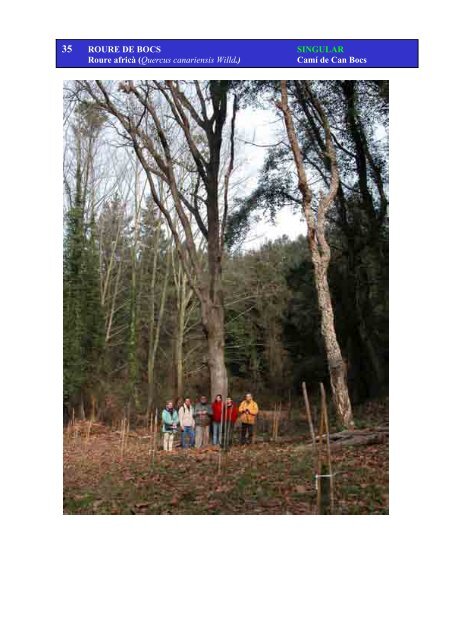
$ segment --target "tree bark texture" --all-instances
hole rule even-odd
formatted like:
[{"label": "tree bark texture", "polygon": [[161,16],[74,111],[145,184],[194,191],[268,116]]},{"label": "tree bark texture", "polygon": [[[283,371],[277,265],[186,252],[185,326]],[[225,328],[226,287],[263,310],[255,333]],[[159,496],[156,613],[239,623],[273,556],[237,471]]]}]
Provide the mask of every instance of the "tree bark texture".
[{"label": "tree bark texture", "polygon": [[325,151],[328,155],[331,169],[330,186],[326,195],[321,192],[316,216],[312,207],[313,194],[309,184],[302,153],[294,127],[292,115],[288,101],[287,81],[281,81],[281,101],[277,106],[282,110],[286,129],[296,168],[299,188],[303,203],[303,212],[308,226],[308,244],[314,269],[315,284],[321,317],[321,329],[328,365],[332,395],[337,414],[342,424],[349,429],[354,429],[353,417],[346,376],[346,368],[336,335],[330,291],[327,276],[331,253],[325,234],[325,219],[338,191],[339,177],[337,161],[327,117],[319,101],[307,85],[311,100],[321,121],[325,136]]}]

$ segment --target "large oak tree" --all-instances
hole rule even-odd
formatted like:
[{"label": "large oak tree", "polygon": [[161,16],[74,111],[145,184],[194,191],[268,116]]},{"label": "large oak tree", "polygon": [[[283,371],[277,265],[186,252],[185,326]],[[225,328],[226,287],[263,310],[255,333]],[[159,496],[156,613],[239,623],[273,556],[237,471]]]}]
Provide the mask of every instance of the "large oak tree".
[{"label": "large oak tree", "polygon": [[[202,321],[207,340],[212,397],[219,393],[226,395],[228,386],[224,355],[224,308],[222,279],[224,236],[228,214],[228,194],[230,178],[234,164],[234,135],[237,100],[230,96],[231,83],[227,81],[191,82],[165,81],[124,82],[119,85],[98,81],[78,83],[83,95],[112,117],[132,146],[146,174],[153,200],[165,218],[173,236],[176,248],[191,287],[200,301]],[[172,204],[179,224],[176,224],[170,208],[157,187],[157,180],[163,181],[171,197]],[[195,226],[206,240],[207,261],[200,255],[194,236]],[[178,179],[182,170],[188,170],[181,165],[189,153],[191,178],[188,182]],[[224,140],[227,135],[229,143],[228,157],[225,158]]]}]

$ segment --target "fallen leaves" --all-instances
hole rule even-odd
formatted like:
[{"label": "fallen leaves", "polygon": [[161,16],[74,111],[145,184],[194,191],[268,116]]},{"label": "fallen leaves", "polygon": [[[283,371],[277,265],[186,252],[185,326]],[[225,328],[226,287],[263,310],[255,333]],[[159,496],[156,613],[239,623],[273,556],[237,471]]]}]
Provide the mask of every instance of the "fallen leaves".
[{"label": "fallen leaves", "polygon": [[[104,427],[93,425],[89,443],[82,438],[64,437],[64,512],[91,514],[286,514],[315,514],[315,492],[312,451],[293,439],[274,443],[261,443],[248,447],[233,447],[228,453],[222,452],[221,475],[218,474],[218,449],[211,447],[201,451],[176,449],[170,455],[162,451],[157,452],[152,465],[146,440],[138,430],[135,438],[130,438],[121,460],[119,435]],[[336,512],[343,514],[388,513],[388,448],[386,443],[355,448],[339,449],[333,452],[333,467],[336,473],[335,482]]]}]

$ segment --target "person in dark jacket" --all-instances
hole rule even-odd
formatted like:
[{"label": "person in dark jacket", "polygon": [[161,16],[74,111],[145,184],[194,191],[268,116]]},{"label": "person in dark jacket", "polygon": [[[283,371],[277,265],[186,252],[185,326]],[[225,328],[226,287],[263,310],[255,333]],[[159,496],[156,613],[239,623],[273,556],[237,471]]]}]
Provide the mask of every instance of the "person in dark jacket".
[{"label": "person in dark jacket", "polygon": [[238,417],[238,409],[237,405],[233,402],[231,397],[228,397],[226,401],[224,412],[224,425],[222,445],[227,449],[231,446],[234,427]]},{"label": "person in dark jacket", "polygon": [[194,413],[195,425],[195,447],[200,448],[208,446],[209,442],[209,433],[212,411],[211,404],[207,402],[207,397],[203,395],[200,397],[200,401],[195,405]]}]

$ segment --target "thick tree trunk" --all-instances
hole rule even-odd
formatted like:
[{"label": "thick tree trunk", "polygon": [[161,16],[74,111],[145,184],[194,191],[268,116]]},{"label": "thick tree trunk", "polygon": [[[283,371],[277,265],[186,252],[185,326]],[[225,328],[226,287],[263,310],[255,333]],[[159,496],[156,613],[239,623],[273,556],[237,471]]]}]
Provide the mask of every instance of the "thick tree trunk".
[{"label": "thick tree trunk", "polygon": [[224,398],[227,397],[228,387],[228,383],[227,374],[224,357],[224,344],[224,332],[222,329],[217,332],[208,334],[209,371],[210,369],[211,398],[213,399],[216,395],[221,394]]},{"label": "thick tree trunk", "polygon": [[228,381],[227,372],[225,364],[224,351],[225,336],[224,329],[224,309],[222,304],[218,304],[214,305],[210,300],[203,300],[202,307],[203,325],[206,335],[208,346],[208,363],[210,375],[211,395],[212,400],[219,393],[226,399],[228,391]]},{"label": "thick tree trunk", "polygon": [[[208,225],[208,286],[203,290],[201,303],[203,324],[208,343],[208,359],[212,399],[219,394],[226,398],[228,390],[228,381],[224,355],[225,337],[224,314],[224,304],[222,282],[222,243],[220,229],[220,219],[218,199],[218,168],[212,172],[213,174],[207,188],[207,200],[206,204]],[[219,166],[219,155],[221,144],[221,138],[211,143],[211,157],[215,157],[215,163]]]}]

